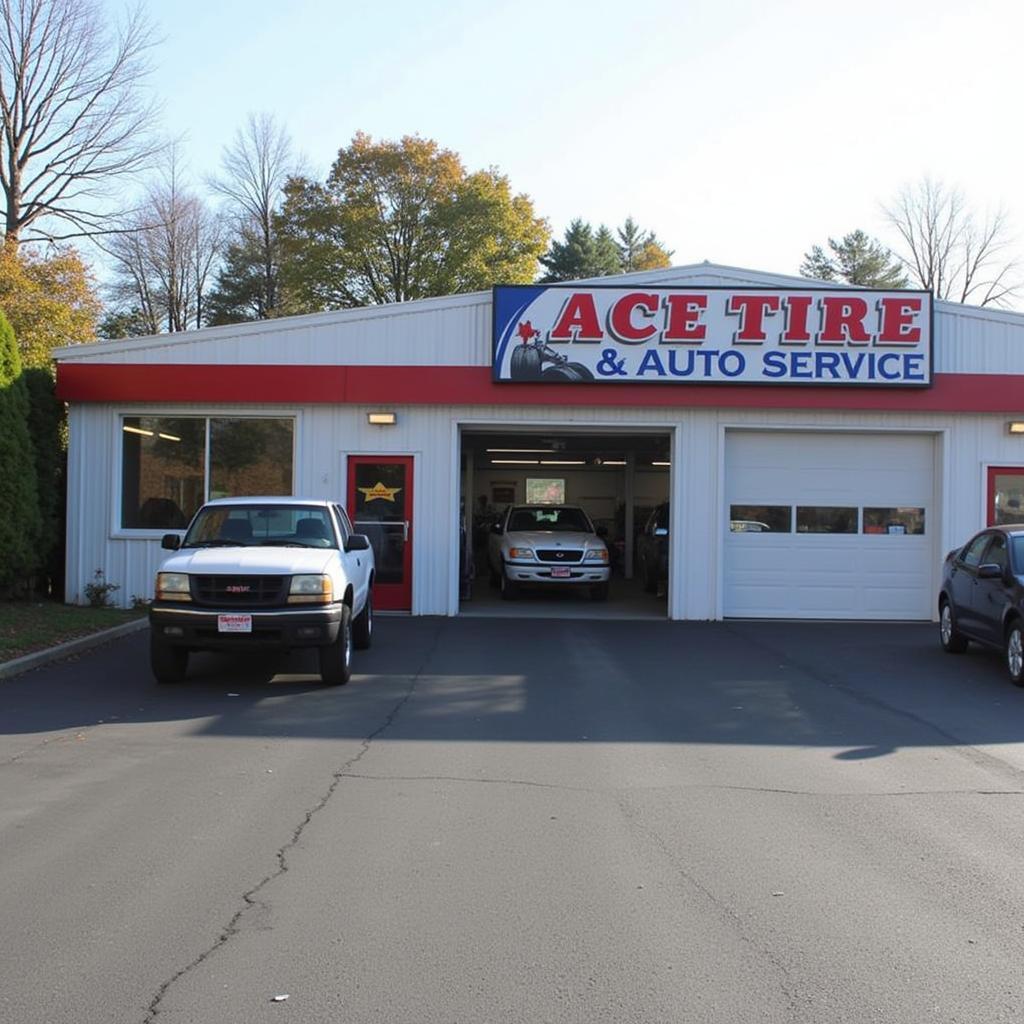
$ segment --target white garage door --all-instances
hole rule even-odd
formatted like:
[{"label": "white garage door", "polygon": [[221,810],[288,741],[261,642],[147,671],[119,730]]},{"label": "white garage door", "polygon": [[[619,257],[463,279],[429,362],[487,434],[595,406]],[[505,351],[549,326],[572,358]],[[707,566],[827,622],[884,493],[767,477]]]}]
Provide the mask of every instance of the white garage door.
[{"label": "white garage door", "polygon": [[726,514],[729,518],[724,547],[724,615],[734,617],[775,617],[865,619],[930,619],[932,614],[935,556],[934,439],[919,435],[729,431],[726,441]]}]

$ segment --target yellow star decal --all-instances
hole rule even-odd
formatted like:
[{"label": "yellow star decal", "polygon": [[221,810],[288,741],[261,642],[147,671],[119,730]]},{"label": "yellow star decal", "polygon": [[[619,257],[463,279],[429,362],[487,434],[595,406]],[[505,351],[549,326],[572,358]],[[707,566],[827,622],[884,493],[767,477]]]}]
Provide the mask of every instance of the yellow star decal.
[{"label": "yellow star decal", "polygon": [[394,502],[396,494],[403,489],[399,487],[389,488],[379,481],[372,487],[360,487],[356,488],[364,495],[364,502],[368,502],[376,500],[383,500]]}]

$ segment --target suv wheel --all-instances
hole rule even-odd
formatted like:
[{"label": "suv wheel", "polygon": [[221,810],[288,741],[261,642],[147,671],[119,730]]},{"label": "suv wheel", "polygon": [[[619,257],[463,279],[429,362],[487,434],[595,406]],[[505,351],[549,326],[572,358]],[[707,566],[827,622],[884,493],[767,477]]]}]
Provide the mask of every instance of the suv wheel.
[{"label": "suv wheel", "polygon": [[184,680],[187,673],[189,651],[185,648],[173,646],[165,641],[151,627],[150,640],[150,661],[152,673],[158,683],[165,684],[174,684]]},{"label": "suv wheel", "polygon": [[351,677],[352,655],[352,625],[351,610],[348,605],[342,604],[341,619],[337,639],[332,643],[319,648],[319,665],[322,682],[327,685],[344,685]]},{"label": "suv wheel", "polygon": [[1024,686],[1024,629],[1020,620],[1015,619],[1008,627],[1006,635],[1006,659],[1008,672],[1012,683],[1017,686]]},{"label": "suv wheel", "polygon": [[967,639],[957,631],[951,605],[947,600],[943,600],[940,609],[940,621],[939,625],[941,645],[946,652],[956,654],[962,653],[967,649],[968,643]]}]

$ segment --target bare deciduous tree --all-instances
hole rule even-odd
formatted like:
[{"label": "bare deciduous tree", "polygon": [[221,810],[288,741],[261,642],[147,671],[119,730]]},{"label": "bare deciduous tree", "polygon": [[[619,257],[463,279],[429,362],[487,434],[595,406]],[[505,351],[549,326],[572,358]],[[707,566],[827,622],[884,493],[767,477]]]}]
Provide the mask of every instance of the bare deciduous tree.
[{"label": "bare deciduous tree", "polygon": [[[5,201],[5,237],[14,244],[31,237],[47,239],[78,237],[102,232],[104,225],[94,205],[117,179],[140,170],[156,151],[150,135],[155,109],[141,90],[149,71],[148,52],[155,40],[141,7],[130,12],[120,29],[108,30],[100,5],[92,0],[0,0],[0,183]],[[57,234],[42,225],[64,222],[64,233]]]},{"label": "bare deciduous tree", "polygon": [[210,186],[230,202],[235,219],[236,244],[258,256],[262,281],[260,301],[262,316],[272,316],[279,303],[278,286],[279,253],[277,235],[274,221],[287,179],[295,171],[290,136],[269,113],[250,114],[244,127],[238,130],[232,143],[224,149],[222,160],[223,176],[209,180]]},{"label": "bare deciduous tree", "polygon": [[222,238],[221,221],[184,182],[176,147],[168,149],[168,161],[158,181],[150,186],[139,208],[118,221],[116,231],[101,247],[113,258],[116,277],[110,289],[114,300],[132,309],[138,309],[153,334],[163,330],[174,332],[202,326],[205,300],[212,269],[220,253]]},{"label": "bare deciduous tree", "polygon": [[1007,213],[1001,208],[979,221],[960,189],[926,177],[917,184],[904,186],[891,204],[882,207],[886,218],[899,234],[903,244],[896,255],[921,287],[931,290],[937,298],[983,306],[1006,306],[1020,289],[1019,264],[1008,252],[1013,242]]}]

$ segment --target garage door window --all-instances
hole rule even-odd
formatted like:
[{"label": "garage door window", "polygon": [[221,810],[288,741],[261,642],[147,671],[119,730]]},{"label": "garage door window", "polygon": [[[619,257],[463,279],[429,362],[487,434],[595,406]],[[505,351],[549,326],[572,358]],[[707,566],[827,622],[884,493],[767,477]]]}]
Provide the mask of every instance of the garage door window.
[{"label": "garage door window", "polygon": [[797,533],[836,534],[854,534],[858,532],[858,509],[854,507],[798,506],[796,511]]},{"label": "garage door window", "polygon": [[863,512],[863,520],[862,533],[867,534],[906,535],[923,535],[925,531],[925,509],[918,507],[864,507]]},{"label": "garage door window", "polygon": [[745,505],[730,505],[730,531],[734,533],[792,533],[792,510],[791,506]]}]

